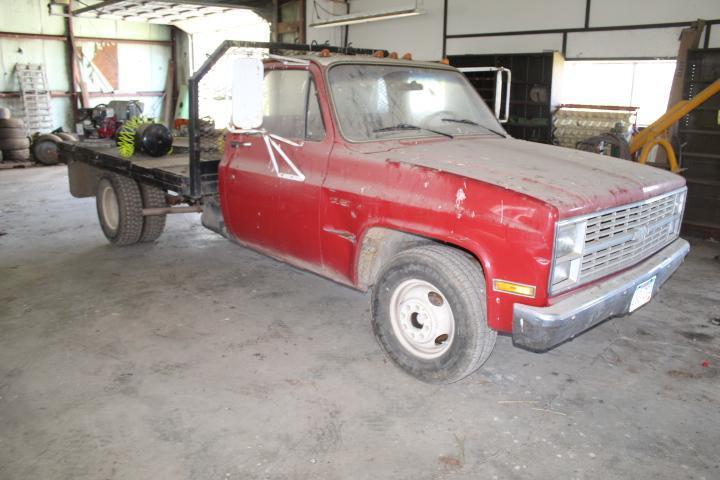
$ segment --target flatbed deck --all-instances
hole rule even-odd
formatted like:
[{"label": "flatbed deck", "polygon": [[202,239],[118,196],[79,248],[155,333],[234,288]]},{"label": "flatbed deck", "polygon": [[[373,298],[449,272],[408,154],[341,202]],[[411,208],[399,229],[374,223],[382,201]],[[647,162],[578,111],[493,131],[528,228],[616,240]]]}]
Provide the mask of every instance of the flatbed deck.
[{"label": "flatbed deck", "polygon": [[[161,157],[153,157],[139,153],[127,158],[121,156],[114,141],[110,140],[85,140],[73,143],[67,142],[60,143],[60,155],[64,162],[78,161],[100,169],[110,171],[131,177],[141,182],[151,183],[183,196],[189,196],[190,190],[189,149],[185,146],[188,142],[178,138],[174,143],[172,153]],[[216,175],[218,160],[208,160],[200,162],[203,175],[209,176]]]}]

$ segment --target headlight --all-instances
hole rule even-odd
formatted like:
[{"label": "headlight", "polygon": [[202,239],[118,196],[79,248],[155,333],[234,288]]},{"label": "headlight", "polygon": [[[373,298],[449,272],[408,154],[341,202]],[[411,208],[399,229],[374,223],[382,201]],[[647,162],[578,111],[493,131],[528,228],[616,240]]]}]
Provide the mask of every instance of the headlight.
[{"label": "headlight", "polygon": [[572,253],[578,253],[578,236],[577,232],[578,228],[578,224],[572,223],[558,227],[555,249],[555,255],[556,259],[566,256]]},{"label": "headlight", "polygon": [[677,194],[675,198],[675,202],[673,214],[674,218],[673,223],[673,232],[679,236],[681,228],[682,222],[682,217],[684,212],[687,190],[685,189]]},{"label": "headlight", "polygon": [[571,263],[570,261],[566,261],[555,265],[553,270],[552,281],[553,285],[557,284],[568,279],[570,275],[570,271]]},{"label": "headlight", "polygon": [[549,289],[551,294],[558,290],[568,286],[573,282],[577,281],[580,270],[582,259],[582,255],[585,239],[586,221],[566,221],[561,223],[557,226],[554,250],[554,255]]},{"label": "headlight", "polygon": [[678,215],[682,214],[685,202],[687,189],[683,191],[679,193],[678,193],[676,197],[675,204],[674,214]]}]

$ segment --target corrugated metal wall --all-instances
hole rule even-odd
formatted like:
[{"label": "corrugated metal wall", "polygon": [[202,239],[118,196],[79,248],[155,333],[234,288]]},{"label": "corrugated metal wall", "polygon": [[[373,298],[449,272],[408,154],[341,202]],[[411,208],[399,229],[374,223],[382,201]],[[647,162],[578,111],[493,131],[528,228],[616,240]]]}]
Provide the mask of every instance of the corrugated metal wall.
[{"label": "corrugated metal wall", "polygon": [[[113,99],[126,99],[139,98],[146,106],[146,113],[151,116],[159,117],[163,98],[156,93],[165,90],[168,63],[172,55],[170,43],[171,37],[170,28],[166,26],[140,23],[78,18],[74,20],[74,31],[84,55],[83,70],[88,77],[88,89],[92,92],[91,105],[108,102]],[[0,66],[2,73],[0,77],[0,106],[8,106],[17,117],[22,115],[20,100],[11,95],[19,90],[13,71],[16,63],[42,63],[48,73],[49,88],[54,92],[52,103],[54,127],[72,128],[72,110],[69,96],[61,94],[70,91],[68,54],[67,43],[63,40],[66,33],[66,22],[64,16],[53,16],[48,13],[47,0],[15,0],[3,2],[0,18],[0,32],[57,36],[57,39],[12,38],[7,36],[0,36]],[[117,77],[109,86],[95,66],[94,56],[106,47],[116,52],[104,56],[103,63],[112,62],[116,57]],[[82,37],[108,38],[108,41],[84,41]],[[132,40],[136,43],[112,41],[116,38]],[[112,90],[129,95],[119,96]],[[136,92],[144,92],[141,97]]]},{"label": "corrugated metal wall", "polygon": [[[447,14],[447,35],[500,33],[491,36],[448,39],[446,47],[449,55],[472,54],[530,53],[548,50],[563,51],[563,34],[542,32],[555,29],[582,29],[587,23],[588,27],[627,26],[635,24],[651,24],[694,21],[699,18],[720,19],[720,1],[716,0],[593,0],[447,0],[447,13],[444,8],[445,0],[418,0],[418,8],[424,11],[424,15],[353,25],[349,27],[348,41],[357,47],[390,49],[400,52],[412,52],[416,59],[437,60],[442,57],[444,15]],[[677,54],[679,27],[669,27],[639,30],[581,31],[568,34],[565,41],[567,59],[595,58],[673,57]],[[346,13],[344,5],[328,0],[307,0],[307,24],[331,19],[330,11],[337,15]],[[390,10],[414,5],[413,0],[354,0],[351,4],[351,12]],[[307,32],[307,40],[322,43],[327,40],[333,45],[341,45],[344,27],[324,28],[309,28]],[[720,47],[720,25],[715,25],[709,40],[709,47]],[[516,35],[501,34],[515,31],[526,32]]]}]

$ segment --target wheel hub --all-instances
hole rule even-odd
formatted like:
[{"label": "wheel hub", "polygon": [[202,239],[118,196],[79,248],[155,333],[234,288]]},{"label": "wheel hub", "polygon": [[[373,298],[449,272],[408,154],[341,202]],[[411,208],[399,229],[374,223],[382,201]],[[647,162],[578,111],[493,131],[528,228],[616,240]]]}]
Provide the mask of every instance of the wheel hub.
[{"label": "wheel hub", "polygon": [[390,302],[390,314],[393,330],[400,343],[412,354],[421,358],[430,359],[438,357],[447,351],[451,344],[454,336],[455,324],[453,314],[448,302],[439,290],[433,285],[425,281],[417,279],[411,279],[403,282],[395,289]]}]

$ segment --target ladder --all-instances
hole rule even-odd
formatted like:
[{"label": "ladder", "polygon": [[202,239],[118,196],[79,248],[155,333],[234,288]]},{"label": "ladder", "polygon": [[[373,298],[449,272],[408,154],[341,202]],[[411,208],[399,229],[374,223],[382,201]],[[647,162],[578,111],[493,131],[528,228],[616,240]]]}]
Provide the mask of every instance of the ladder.
[{"label": "ladder", "polygon": [[47,87],[47,78],[43,65],[39,64],[18,64],[15,65],[15,71],[20,88],[24,111],[25,127],[28,134],[36,132],[48,132],[52,130],[52,121],[50,100],[50,93]]}]

